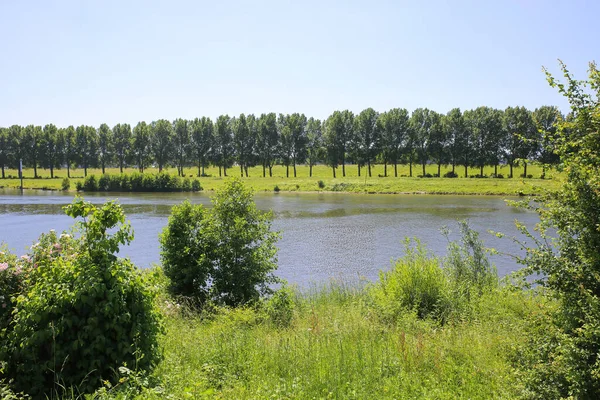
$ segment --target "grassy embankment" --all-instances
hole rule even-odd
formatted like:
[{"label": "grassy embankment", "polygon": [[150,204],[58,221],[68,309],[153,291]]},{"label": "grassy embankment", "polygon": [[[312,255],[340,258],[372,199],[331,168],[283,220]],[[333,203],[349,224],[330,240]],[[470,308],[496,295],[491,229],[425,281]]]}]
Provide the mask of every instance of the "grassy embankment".
[{"label": "grassy embankment", "polygon": [[391,323],[381,320],[372,306],[367,291],[334,286],[329,289],[298,297],[291,326],[280,328],[264,319],[258,311],[246,308],[218,312],[214,317],[207,319],[171,312],[166,316],[166,334],[162,340],[165,358],[152,375],[153,388],[143,390],[138,398],[151,399],[219,398],[238,399],[333,398],[337,399],[376,398],[480,399],[517,397],[520,389],[510,362],[515,345],[524,341],[526,316],[541,309],[540,299],[525,292],[499,289],[485,295],[472,305],[475,311],[472,319],[441,325],[429,320],[421,320],[408,313]]},{"label": "grassy embankment", "polygon": [[[462,177],[456,178],[416,178],[421,170],[420,166],[413,166],[413,178],[408,178],[408,165],[399,166],[398,179],[391,176],[383,177],[383,165],[373,166],[372,177],[366,177],[366,168],[362,172],[362,176],[358,178],[356,167],[351,165],[346,167],[346,177],[342,177],[341,168],[337,170],[337,178],[332,178],[331,168],[321,165],[313,168],[313,177],[309,177],[309,168],[303,165],[297,167],[297,177],[293,179],[293,171],[290,167],[290,177],[286,178],[285,167],[277,166],[273,168],[273,177],[262,178],[262,168],[256,167],[249,169],[249,178],[242,178],[246,184],[257,191],[311,192],[316,191],[329,191],[359,193],[413,193],[446,194],[534,195],[545,189],[551,190],[559,187],[561,176],[556,171],[546,172],[547,179],[540,179],[541,167],[533,165],[528,166],[528,174],[533,175],[534,179],[525,179],[518,177],[522,172],[522,168],[514,168],[514,178],[508,179],[509,168],[505,165],[499,168],[498,173],[504,175],[504,179],[488,178],[484,179],[470,178],[463,178],[464,170],[460,167],[455,170]],[[60,190],[62,180],[67,174],[65,169],[55,171],[55,179],[50,179],[48,170],[38,169],[39,179],[33,179],[33,169],[25,169],[24,174],[24,188],[32,189]],[[218,176],[218,168],[210,167],[205,171],[208,176],[199,179],[204,190],[213,191],[223,186],[225,178]],[[83,180],[83,169],[73,169],[71,173],[71,190],[74,190],[76,182]],[[0,179],[0,187],[20,188],[19,178]],[[228,176],[240,176],[239,168],[234,167],[228,170]],[[195,176],[197,169],[187,168],[184,173],[189,176]],[[432,174],[437,173],[437,166],[429,165],[426,171]],[[88,174],[102,175],[100,169],[88,169]],[[494,171],[491,166],[483,170],[486,175],[491,175]],[[112,174],[119,174],[118,168],[110,168],[106,172]],[[14,170],[7,170],[7,175],[18,176],[18,172]],[[469,169],[469,175],[479,174],[479,169]],[[393,169],[388,166],[388,175],[393,174]],[[157,173],[157,169],[148,169],[147,172]],[[136,171],[130,168],[125,171],[129,173]],[[443,174],[451,168],[442,168]],[[176,169],[172,168],[168,172],[176,173]]]}]

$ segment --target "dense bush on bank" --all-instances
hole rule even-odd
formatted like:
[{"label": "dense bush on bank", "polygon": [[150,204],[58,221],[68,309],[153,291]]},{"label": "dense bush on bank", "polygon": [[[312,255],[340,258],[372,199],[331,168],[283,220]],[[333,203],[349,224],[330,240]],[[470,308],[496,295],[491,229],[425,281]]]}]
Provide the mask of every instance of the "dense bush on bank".
[{"label": "dense bush on bank", "polygon": [[78,191],[86,191],[90,192],[105,191],[138,192],[192,192],[201,191],[202,187],[198,179],[192,178],[175,176],[165,172],[160,172],[157,174],[132,172],[132,174],[104,174],[98,177],[92,174],[87,176],[83,182],[77,182],[76,186]]},{"label": "dense bush on bank", "polygon": [[115,384],[120,382],[116,372],[119,367],[128,366],[139,371],[149,371],[160,359],[158,336],[161,331],[161,319],[155,304],[156,293],[141,272],[127,260],[115,257],[120,245],[130,243],[133,235],[121,208],[111,201],[98,208],[78,198],[66,209],[68,216],[85,218],[76,236],[64,233],[59,236],[53,231],[40,237],[39,242],[32,246],[27,254],[18,258],[6,251],[0,252],[0,289],[2,298],[0,320],[0,380],[9,381],[12,389],[26,393],[36,398],[55,398],[71,389],[75,393],[91,393],[104,383]]}]

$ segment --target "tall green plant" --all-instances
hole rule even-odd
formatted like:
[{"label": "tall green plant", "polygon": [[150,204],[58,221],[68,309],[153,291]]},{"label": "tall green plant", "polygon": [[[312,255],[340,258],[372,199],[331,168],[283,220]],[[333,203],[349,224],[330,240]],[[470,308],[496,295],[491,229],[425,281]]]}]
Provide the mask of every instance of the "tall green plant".
[{"label": "tall green plant", "polygon": [[[541,221],[539,228],[542,238],[529,234],[530,239],[537,243],[537,247],[529,249],[524,261],[526,265],[525,273],[541,276],[537,282],[547,288],[550,295],[558,300],[559,308],[550,314],[547,320],[534,320],[531,341],[522,350],[520,359],[526,398],[568,398],[590,399],[600,398],[600,72],[594,63],[590,64],[588,81],[576,80],[567,69],[565,65],[560,63],[566,81],[560,82],[546,71],[549,83],[565,96],[570,103],[572,119],[560,121],[555,132],[546,131],[566,173],[566,182],[560,190],[546,195],[537,206]],[[549,237],[548,228],[552,228],[556,233],[554,238]]]},{"label": "tall green plant", "polygon": [[276,242],[280,234],[270,231],[272,214],[259,211],[254,203],[252,191],[244,186],[239,179],[232,179],[212,198],[213,208],[208,212],[200,205],[192,205],[188,202],[174,207],[169,222],[160,237],[161,247],[161,255],[166,274],[171,280],[170,288],[173,294],[187,296],[199,302],[209,299],[227,305],[238,305],[252,302],[271,292],[270,285],[279,281],[272,273],[276,268]]},{"label": "tall green plant", "polygon": [[69,235],[58,237],[53,232],[42,236],[40,242],[22,262],[28,263],[25,288],[17,298],[6,342],[1,351],[2,359],[7,361],[3,376],[13,380],[15,389],[24,391],[37,397],[52,396],[60,387],[77,387],[78,391],[85,393],[93,392],[105,380],[113,380],[115,369],[124,364],[143,371],[152,367],[159,359],[158,336],[161,329],[159,315],[154,306],[154,293],[146,283],[141,273],[126,259],[116,258],[120,245],[127,244],[133,239],[133,234],[120,206],[110,201],[99,208],[77,197],[66,209],[66,213],[74,218],[84,218],[80,225],[80,236],[74,244]]}]

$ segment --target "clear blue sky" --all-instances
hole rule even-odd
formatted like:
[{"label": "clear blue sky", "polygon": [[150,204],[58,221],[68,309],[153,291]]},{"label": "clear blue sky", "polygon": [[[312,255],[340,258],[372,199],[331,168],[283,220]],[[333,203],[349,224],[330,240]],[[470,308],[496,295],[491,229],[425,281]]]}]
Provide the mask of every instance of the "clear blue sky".
[{"label": "clear blue sky", "polygon": [[584,79],[588,61],[600,58],[600,1],[590,0],[362,1],[191,1],[41,1],[0,0],[0,126],[54,123],[58,126],[126,122],[134,124],[141,120],[168,119],[269,112],[298,112],[324,119],[334,110],[347,108],[357,112],[370,106],[381,112],[394,107],[415,108],[424,106],[443,113],[454,107],[468,109],[483,105],[501,108],[511,105],[523,105],[531,109],[550,103],[567,110],[564,100],[546,82],[540,67],[546,66],[557,73],[557,58],[561,58],[578,76]]}]

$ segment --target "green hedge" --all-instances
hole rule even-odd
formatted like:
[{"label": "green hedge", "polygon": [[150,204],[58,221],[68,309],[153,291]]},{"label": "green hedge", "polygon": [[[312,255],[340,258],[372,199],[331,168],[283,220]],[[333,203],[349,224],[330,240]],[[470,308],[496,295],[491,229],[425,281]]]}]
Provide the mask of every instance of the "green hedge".
[{"label": "green hedge", "polygon": [[131,174],[104,174],[98,177],[92,174],[86,177],[83,182],[77,182],[76,187],[78,191],[85,191],[89,192],[106,191],[137,192],[194,192],[203,190],[198,179],[185,177],[183,178],[163,172],[156,174],[134,172]]}]

